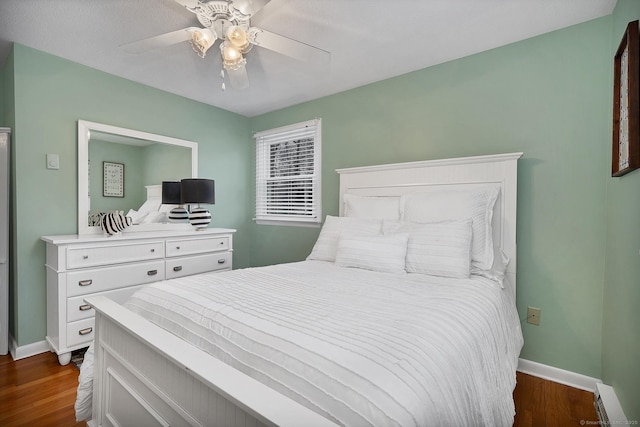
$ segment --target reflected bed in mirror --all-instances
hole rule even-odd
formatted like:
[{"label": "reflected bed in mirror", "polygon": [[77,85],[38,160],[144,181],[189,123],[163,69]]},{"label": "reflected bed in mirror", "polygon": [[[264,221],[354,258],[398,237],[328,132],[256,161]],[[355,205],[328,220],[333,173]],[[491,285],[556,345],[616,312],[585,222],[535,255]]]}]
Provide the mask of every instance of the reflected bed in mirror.
[{"label": "reflected bed in mirror", "polygon": [[[126,230],[130,232],[187,229],[191,225],[168,223],[164,211],[166,207],[160,205],[161,187],[162,181],[178,181],[184,178],[197,178],[197,143],[190,141],[114,126],[79,120],[78,125],[78,234],[95,234],[103,232],[95,222],[101,212],[116,211],[123,211],[125,215],[130,214],[136,222]],[[122,191],[117,191],[118,197],[112,197],[113,191],[104,191],[105,179],[105,162],[110,166],[114,164],[123,166],[116,168],[123,173],[108,182],[116,187],[121,186]]]}]

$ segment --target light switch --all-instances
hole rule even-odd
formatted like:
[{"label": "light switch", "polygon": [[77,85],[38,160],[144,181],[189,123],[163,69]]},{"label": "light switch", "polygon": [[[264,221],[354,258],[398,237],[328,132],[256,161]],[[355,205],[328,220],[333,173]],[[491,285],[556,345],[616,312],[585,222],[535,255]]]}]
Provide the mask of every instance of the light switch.
[{"label": "light switch", "polygon": [[47,169],[55,169],[55,170],[59,169],[59,155],[57,154],[47,154],[46,157],[47,165]]}]

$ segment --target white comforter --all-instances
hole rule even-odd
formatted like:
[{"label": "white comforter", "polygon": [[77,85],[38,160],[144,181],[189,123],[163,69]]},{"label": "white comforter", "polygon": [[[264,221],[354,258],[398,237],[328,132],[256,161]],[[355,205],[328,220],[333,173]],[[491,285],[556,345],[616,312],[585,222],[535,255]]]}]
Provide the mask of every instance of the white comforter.
[{"label": "white comforter", "polygon": [[414,274],[400,275],[337,267],[332,262],[306,261],[296,263],[185,277],[150,285],[137,293],[127,302],[127,307],[251,376],[340,424],[348,426],[457,426],[470,425],[509,426],[513,424],[514,406],[512,397],[518,356],[523,342],[514,302],[498,284],[484,278],[450,279]]}]

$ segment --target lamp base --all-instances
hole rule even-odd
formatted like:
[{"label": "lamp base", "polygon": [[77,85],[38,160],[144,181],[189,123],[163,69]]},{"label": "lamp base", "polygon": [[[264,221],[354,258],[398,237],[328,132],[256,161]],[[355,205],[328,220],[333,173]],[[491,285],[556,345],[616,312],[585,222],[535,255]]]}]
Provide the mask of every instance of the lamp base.
[{"label": "lamp base", "polygon": [[168,215],[169,221],[173,223],[185,223],[189,222],[189,212],[184,207],[180,206],[172,209],[171,210]]},{"label": "lamp base", "polygon": [[198,207],[192,209],[189,217],[189,221],[197,230],[207,228],[211,221],[211,215],[209,211],[204,208]]}]

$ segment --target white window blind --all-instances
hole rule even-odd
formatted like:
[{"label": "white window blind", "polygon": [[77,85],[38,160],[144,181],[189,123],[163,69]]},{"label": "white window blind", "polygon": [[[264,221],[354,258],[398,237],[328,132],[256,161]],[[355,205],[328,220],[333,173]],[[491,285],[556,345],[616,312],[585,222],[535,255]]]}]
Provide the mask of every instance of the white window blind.
[{"label": "white window blind", "polygon": [[321,118],[254,134],[256,142],[256,222],[261,223],[280,222],[303,223],[319,223],[321,218],[320,197]]}]

